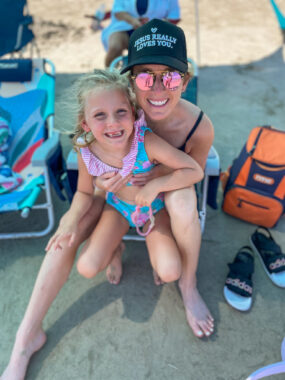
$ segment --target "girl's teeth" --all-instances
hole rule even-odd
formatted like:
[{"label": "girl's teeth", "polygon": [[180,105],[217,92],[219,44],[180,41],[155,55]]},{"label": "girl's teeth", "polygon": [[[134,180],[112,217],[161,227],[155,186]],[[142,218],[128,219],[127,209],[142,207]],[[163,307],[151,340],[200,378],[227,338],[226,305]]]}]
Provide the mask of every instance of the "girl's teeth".
[{"label": "girl's teeth", "polygon": [[107,133],[105,134],[109,137],[118,137],[122,136],[123,132],[121,130],[120,132],[115,132]]},{"label": "girl's teeth", "polygon": [[157,106],[161,106],[165,104],[166,104],[167,100],[167,99],[159,101],[150,100],[149,98],[149,101],[152,105]]}]

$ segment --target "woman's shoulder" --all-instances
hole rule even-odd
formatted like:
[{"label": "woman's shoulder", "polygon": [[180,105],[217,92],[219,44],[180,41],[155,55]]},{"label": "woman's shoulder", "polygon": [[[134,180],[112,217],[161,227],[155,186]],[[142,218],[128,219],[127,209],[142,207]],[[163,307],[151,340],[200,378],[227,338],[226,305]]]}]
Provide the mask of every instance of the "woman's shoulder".
[{"label": "woman's shoulder", "polygon": [[[187,151],[195,146],[207,145],[212,143],[214,136],[214,130],[213,125],[210,119],[205,112],[195,105],[187,101],[182,99],[181,104],[181,112],[183,115],[184,123],[186,122],[188,131],[185,143],[187,144],[186,147]],[[189,140],[188,138],[190,134],[191,138]]]},{"label": "woman's shoulder", "polygon": [[199,129],[203,130],[204,132],[212,130],[213,126],[211,121],[207,114],[196,105],[190,102],[183,99],[182,98],[180,103],[181,111],[182,115],[183,113],[183,119],[188,122],[191,127],[195,125],[196,121],[200,118],[199,127]]}]

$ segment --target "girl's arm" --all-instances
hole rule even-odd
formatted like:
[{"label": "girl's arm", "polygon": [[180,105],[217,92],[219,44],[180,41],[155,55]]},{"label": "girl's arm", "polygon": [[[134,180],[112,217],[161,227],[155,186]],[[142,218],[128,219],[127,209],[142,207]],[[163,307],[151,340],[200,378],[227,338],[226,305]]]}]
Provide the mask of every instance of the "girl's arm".
[{"label": "girl's arm", "polygon": [[78,154],[78,176],[77,189],[74,195],[72,203],[68,212],[70,218],[75,222],[79,221],[83,215],[85,215],[92,203],[94,194],[93,176],[89,174],[80,154]]},{"label": "girl's arm", "polygon": [[197,162],[188,155],[174,147],[158,136],[150,132],[146,132],[145,137],[145,148],[149,158],[152,161],[156,161],[167,166],[168,167],[174,169],[173,171],[160,177],[152,179],[140,190],[136,197],[136,203],[142,206],[149,206],[156,196],[161,192],[169,191],[192,186],[194,184],[202,180],[204,174],[202,169]]},{"label": "girl's arm", "polygon": [[64,239],[69,238],[69,246],[71,246],[75,240],[78,224],[81,219],[87,212],[92,205],[94,193],[93,178],[88,172],[86,167],[82,159],[80,154],[78,154],[78,178],[77,189],[74,195],[71,205],[69,209],[62,217],[60,221],[59,226],[57,230],[51,238],[48,243],[46,247],[47,252],[53,245],[55,249],[61,248],[61,243]]}]

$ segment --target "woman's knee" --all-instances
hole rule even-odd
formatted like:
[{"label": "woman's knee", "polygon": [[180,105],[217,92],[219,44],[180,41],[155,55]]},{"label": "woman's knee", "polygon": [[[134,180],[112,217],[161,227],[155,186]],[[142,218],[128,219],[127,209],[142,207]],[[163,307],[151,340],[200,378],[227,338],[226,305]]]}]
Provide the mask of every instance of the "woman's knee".
[{"label": "woman's knee", "polygon": [[179,220],[187,219],[187,221],[194,221],[198,219],[197,200],[195,189],[194,186],[190,188],[182,189],[173,191],[166,193],[165,197],[165,201],[166,207],[171,219],[175,218],[179,218]]}]

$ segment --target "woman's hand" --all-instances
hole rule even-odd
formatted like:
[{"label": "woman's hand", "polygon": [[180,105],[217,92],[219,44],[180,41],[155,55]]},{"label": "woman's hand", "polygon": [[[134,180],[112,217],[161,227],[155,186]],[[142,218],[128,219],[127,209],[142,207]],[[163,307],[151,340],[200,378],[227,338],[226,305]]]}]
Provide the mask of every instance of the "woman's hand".
[{"label": "woman's hand", "polygon": [[172,170],[163,165],[157,164],[154,168],[149,171],[144,173],[138,174],[132,176],[131,181],[132,185],[137,186],[142,186],[146,185],[149,181],[167,174],[172,171]]},{"label": "woman's hand", "polygon": [[95,186],[107,192],[111,192],[115,193],[119,191],[122,187],[126,185],[127,182],[131,179],[132,175],[131,173],[127,176],[123,178],[119,173],[114,172],[110,172],[102,175],[94,180]]},{"label": "woman's hand", "polygon": [[49,251],[52,247],[54,250],[61,249],[62,249],[62,245],[61,245],[64,240],[68,240],[68,247],[71,247],[75,241],[77,228],[77,223],[74,223],[74,221],[70,221],[67,212],[62,218],[61,220],[58,228],[54,235],[51,237],[45,249],[45,251]]},{"label": "woman's hand", "polygon": [[154,168],[147,172],[133,175],[130,182],[135,186],[143,186],[153,179],[159,177],[159,166],[161,165],[158,165],[154,167]]}]

